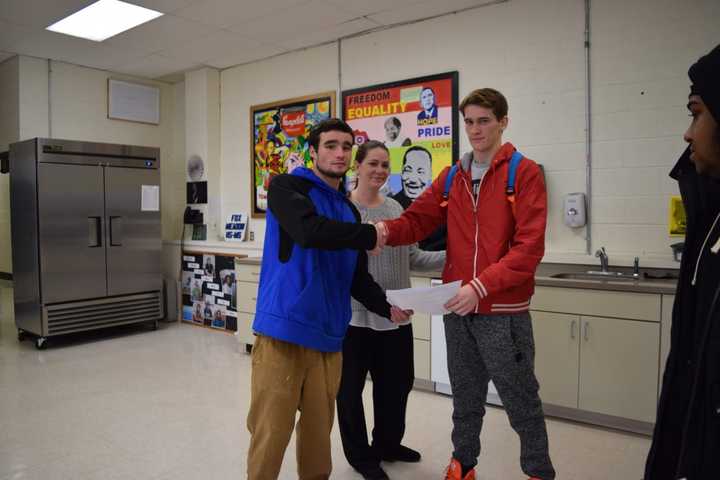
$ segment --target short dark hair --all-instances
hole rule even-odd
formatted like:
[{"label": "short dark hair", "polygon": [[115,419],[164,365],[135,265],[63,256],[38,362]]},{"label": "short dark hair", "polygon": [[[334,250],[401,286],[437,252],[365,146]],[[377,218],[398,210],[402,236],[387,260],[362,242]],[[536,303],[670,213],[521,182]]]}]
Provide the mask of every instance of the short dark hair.
[{"label": "short dark hair", "polygon": [[426,90],[430,90],[433,94],[434,97],[435,95],[435,93],[433,88],[429,87],[425,87],[421,89],[420,95],[422,95],[422,91],[423,92]]},{"label": "short dark hair", "polygon": [[508,112],[508,103],[503,94],[496,90],[491,88],[484,88],[482,89],[477,89],[471,92],[464,98],[460,104],[459,109],[464,116],[464,109],[469,105],[474,105],[492,110],[492,111],[498,121],[507,116]]},{"label": "short dark hair", "polygon": [[330,118],[320,122],[312,127],[308,136],[308,143],[316,152],[319,147],[320,134],[332,131],[338,131],[350,134],[354,138],[353,130],[347,123],[337,118]]},{"label": "short dark hair", "polygon": [[432,155],[430,151],[425,148],[421,146],[411,146],[408,150],[406,150],[403,156],[403,158],[402,165],[405,166],[407,159],[408,154],[413,151],[419,151],[423,152],[427,154],[431,163],[432,163]]},{"label": "short dark hair", "polygon": [[388,122],[392,122],[398,129],[400,129],[402,124],[399,118],[392,116],[393,117],[389,117],[385,122],[386,125]]},{"label": "short dark hair", "polygon": [[355,157],[355,162],[359,164],[363,162],[369,152],[374,149],[378,148],[382,149],[389,154],[389,150],[385,144],[379,141],[375,140],[370,140],[365,142],[358,147]]}]

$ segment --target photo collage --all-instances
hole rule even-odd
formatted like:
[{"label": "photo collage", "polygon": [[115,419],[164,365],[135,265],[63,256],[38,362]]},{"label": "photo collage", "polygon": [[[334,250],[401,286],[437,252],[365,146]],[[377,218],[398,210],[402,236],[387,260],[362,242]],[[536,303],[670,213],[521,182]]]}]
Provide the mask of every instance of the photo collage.
[{"label": "photo collage", "polygon": [[229,331],[237,331],[237,286],[234,265],[234,257],[222,255],[191,253],[184,252],[182,258],[182,273],[183,321]]}]

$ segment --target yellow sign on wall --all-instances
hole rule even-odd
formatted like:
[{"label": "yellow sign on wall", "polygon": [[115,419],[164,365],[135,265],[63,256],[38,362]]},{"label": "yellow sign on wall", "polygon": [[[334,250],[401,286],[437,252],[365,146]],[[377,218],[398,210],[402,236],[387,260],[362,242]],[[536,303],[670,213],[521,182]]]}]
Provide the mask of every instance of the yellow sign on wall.
[{"label": "yellow sign on wall", "polygon": [[686,218],[686,214],[682,200],[680,196],[671,196],[669,204],[668,227],[670,236],[685,236],[687,223]]}]

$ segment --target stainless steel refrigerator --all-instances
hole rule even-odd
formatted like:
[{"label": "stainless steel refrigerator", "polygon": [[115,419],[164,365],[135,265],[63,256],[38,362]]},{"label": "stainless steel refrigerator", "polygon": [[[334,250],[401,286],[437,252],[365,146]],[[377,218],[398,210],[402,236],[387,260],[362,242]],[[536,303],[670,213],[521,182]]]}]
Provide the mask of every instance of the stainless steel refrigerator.
[{"label": "stainless steel refrigerator", "polygon": [[159,149],[133,146],[37,138],[10,145],[10,188],[15,317],[20,341],[31,333],[37,348],[45,348],[47,337],[68,333],[147,321],[154,327],[163,315],[162,289]]}]

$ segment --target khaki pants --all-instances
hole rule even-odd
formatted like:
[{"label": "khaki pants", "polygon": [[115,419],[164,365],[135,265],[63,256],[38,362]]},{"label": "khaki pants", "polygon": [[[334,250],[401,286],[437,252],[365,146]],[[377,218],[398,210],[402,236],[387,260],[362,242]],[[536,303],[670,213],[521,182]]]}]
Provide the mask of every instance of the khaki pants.
[{"label": "khaki pants", "polygon": [[328,478],[332,470],[330,436],[334,419],[334,406],[339,386],[342,367],[342,352],[326,353],[263,336],[257,336],[252,351],[251,402],[247,423],[251,436],[248,458],[248,480],[274,480],[278,478],[284,454],[293,431],[297,410],[301,411],[296,430],[297,469],[300,480],[319,480]]}]

